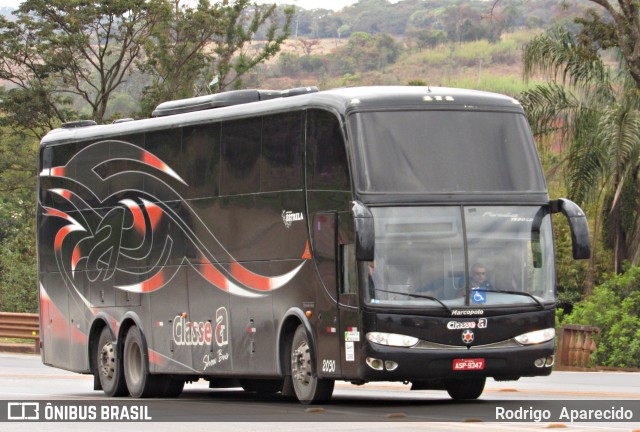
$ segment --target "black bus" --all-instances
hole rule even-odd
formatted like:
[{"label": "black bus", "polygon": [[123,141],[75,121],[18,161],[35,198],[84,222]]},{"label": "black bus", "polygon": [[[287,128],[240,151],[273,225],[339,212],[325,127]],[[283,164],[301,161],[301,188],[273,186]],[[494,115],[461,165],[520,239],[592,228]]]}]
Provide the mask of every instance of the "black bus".
[{"label": "black bus", "polygon": [[501,381],[550,374],[554,361],[555,275],[551,214],[561,212],[570,220],[574,259],[588,258],[590,251],[588,226],[582,210],[568,199],[549,199],[536,149],[520,103],[509,97],[483,92],[433,87],[364,87],[320,91],[311,87],[287,91],[243,90],[160,104],[151,118],[98,126],[89,121],[72,122],[50,132],[41,142],[38,208],[38,263],[43,363],[94,376],[94,387],[110,396],[169,397],[181,394],[185,382],[208,379],[211,388],[236,387],[259,393],[283,393],[307,403],[329,400],[336,380],[360,384],[375,381],[412,382],[412,389],[444,389],[455,399],[473,399],[481,396],[487,376]]}]

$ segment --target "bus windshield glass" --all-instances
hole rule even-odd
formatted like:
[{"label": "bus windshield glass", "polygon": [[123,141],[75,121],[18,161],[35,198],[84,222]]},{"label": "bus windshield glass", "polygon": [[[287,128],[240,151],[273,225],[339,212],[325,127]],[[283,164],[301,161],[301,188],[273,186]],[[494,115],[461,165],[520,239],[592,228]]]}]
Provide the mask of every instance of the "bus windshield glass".
[{"label": "bus windshield glass", "polygon": [[545,184],[527,122],[522,114],[511,112],[466,111],[450,110],[416,110],[412,111],[380,111],[355,113],[350,118],[350,127],[356,149],[357,187],[359,191],[367,193],[445,193],[468,192],[472,193],[545,192]]},{"label": "bus windshield glass", "polygon": [[431,207],[371,207],[375,225],[375,261],[368,263],[368,301],[372,304],[427,308],[436,308],[520,305],[539,307],[554,302],[554,286],[555,278],[551,219],[545,207],[527,206],[435,206]]}]

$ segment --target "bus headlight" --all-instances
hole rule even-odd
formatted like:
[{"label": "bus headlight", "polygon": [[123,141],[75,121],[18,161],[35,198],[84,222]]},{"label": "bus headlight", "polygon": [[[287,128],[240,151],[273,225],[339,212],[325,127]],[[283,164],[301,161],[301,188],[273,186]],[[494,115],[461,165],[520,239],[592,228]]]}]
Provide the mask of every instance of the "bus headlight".
[{"label": "bus headlight", "polygon": [[389,346],[404,347],[411,347],[417,344],[419,340],[418,338],[405,335],[387,333],[379,332],[369,332],[366,336],[369,341],[377,344]]},{"label": "bus headlight", "polygon": [[546,329],[540,330],[527,333],[515,337],[515,340],[519,343],[523,345],[530,345],[537,344],[545,342],[552,340],[555,336],[555,328],[548,328]]}]

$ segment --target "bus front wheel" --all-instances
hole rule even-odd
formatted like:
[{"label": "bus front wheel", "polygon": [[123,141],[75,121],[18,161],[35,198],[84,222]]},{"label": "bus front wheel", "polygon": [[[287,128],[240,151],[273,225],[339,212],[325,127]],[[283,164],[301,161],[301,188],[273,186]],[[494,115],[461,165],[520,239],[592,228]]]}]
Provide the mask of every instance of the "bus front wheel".
[{"label": "bus front wheel", "polygon": [[311,353],[311,348],[307,334],[303,325],[300,325],[296,330],[293,337],[291,349],[291,374],[293,386],[296,396],[301,403],[308,404],[321,402],[330,400],[334,387],[334,380],[319,379],[313,369]]},{"label": "bus front wheel", "polygon": [[132,326],[127,333],[125,341],[124,352],[124,373],[127,387],[132,397],[137,398],[141,398],[154,397],[159,395],[164,391],[162,377],[148,373],[144,358],[145,358],[144,347],[141,332],[137,326]]},{"label": "bus front wheel", "polygon": [[464,400],[477,399],[482,393],[484,389],[486,378],[475,378],[473,379],[457,380],[445,381],[445,388],[452,399],[459,400]]},{"label": "bus front wheel", "polygon": [[105,394],[110,397],[115,397],[127,395],[127,388],[123,373],[121,364],[117,356],[116,348],[112,341],[111,334],[108,328],[104,327],[100,334],[96,351],[97,352],[96,371],[101,386]]}]

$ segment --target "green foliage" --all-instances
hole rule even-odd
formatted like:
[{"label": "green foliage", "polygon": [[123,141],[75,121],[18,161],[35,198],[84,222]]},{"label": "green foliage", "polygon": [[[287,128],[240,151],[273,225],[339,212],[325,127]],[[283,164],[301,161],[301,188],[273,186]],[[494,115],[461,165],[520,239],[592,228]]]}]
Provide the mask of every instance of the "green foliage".
[{"label": "green foliage", "polygon": [[620,272],[622,262],[628,259],[635,263],[640,262],[640,228],[637,223],[637,212],[640,202],[637,192],[640,146],[640,98],[629,71],[624,65],[614,69],[606,64],[594,45],[588,45],[565,29],[555,28],[534,38],[526,47],[524,58],[526,76],[541,73],[547,74],[552,81],[532,88],[523,93],[521,98],[535,134],[541,137],[543,143],[559,142],[564,153],[562,158],[569,197],[579,204],[600,207],[593,235],[601,234],[596,231],[604,228],[603,233],[613,250],[612,269]]},{"label": "green foliage", "polygon": [[69,120],[58,112],[54,112],[58,104],[55,98],[65,95],[73,94],[91,107],[91,117],[98,122],[104,118],[109,100],[117,88],[121,86],[158,18],[158,10],[163,8],[165,0],[117,0],[105,2],[88,2],[80,0],[26,0],[20,5],[15,22],[0,19],[0,55],[2,59],[0,76],[25,90],[34,90],[47,97],[46,104],[50,111],[60,120]]},{"label": "green foliage", "polygon": [[331,57],[333,62],[338,63],[341,70],[345,73],[352,73],[378,70],[388,65],[396,62],[401,52],[402,48],[398,42],[388,34],[381,34],[373,35],[363,32],[354,32],[349,38],[347,45],[338,49],[335,54]]},{"label": "green foliage", "polygon": [[[164,19],[155,27],[145,46],[147,58],[137,64],[141,70],[151,75],[152,83],[145,87],[141,103],[143,116],[148,116],[157,104],[164,101],[185,98],[242,87],[242,77],[250,71],[279,52],[281,45],[288,36],[293,8],[282,8],[282,22],[279,21],[278,10],[275,5],[258,5],[247,0],[237,0],[211,3],[201,0],[196,8],[180,7],[179,2],[175,4],[173,10],[165,10]],[[265,39],[251,51],[246,48],[260,31]]]},{"label": "green foliage", "polygon": [[[214,62],[207,78],[217,77],[216,92],[242,88],[242,77],[261,63],[272,57],[280,51],[281,44],[286,40],[289,35],[291,19],[294,11],[291,7],[284,10],[285,16],[283,24],[277,20],[276,5],[259,5],[248,0],[235,0],[230,3],[223,2],[221,20],[216,23],[218,29],[215,34],[213,53],[208,59]],[[266,27],[266,39],[261,46],[254,54],[250,54],[246,46],[262,26]]]},{"label": "green foliage", "polygon": [[[512,76],[499,76],[483,73],[478,67],[473,71],[475,76],[470,73],[461,78],[455,77],[443,80],[443,85],[454,87],[481,90],[499,93],[511,96],[516,98],[529,86],[516,77]],[[478,77],[478,72],[481,76]]]},{"label": "green foliage", "polygon": [[591,359],[594,364],[603,366],[636,368],[640,367],[640,292],[637,288],[640,284],[640,267],[632,266],[623,273],[618,275],[614,275],[600,286],[595,287],[592,295],[574,307],[572,313],[563,320],[563,324],[579,324],[599,327],[601,331],[597,338],[597,348]]},{"label": "green foliage", "polygon": [[35,184],[37,165],[36,161],[38,144],[36,139],[13,134],[8,136],[3,134],[0,143],[0,191],[0,310],[20,312],[37,311],[37,296],[35,238]]}]

